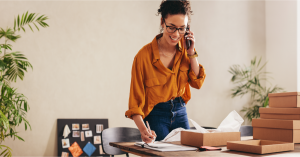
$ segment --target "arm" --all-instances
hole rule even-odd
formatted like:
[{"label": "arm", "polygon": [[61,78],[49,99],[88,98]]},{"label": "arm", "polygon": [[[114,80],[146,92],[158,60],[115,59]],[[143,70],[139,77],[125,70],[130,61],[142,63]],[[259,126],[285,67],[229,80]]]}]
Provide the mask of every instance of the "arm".
[{"label": "arm", "polygon": [[[200,89],[202,86],[204,82],[206,75],[205,70],[202,65],[198,63],[198,61],[196,57],[192,58],[190,58],[190,66],[192,70],[190,70],[188,74],[189,76],[189,83],[193,88]],[[195,47],[194,49],[195,41],[194,34],[192,31],[188,31],[188,35],[185,35],[185,38],[186,36],[188,40],[191,40],[191,45],[189,49],[187,50],[187,54],[190,55],[190,56],[195,54]],[[184,45],[186,48],[186,40],[184,37]]]},{"label": "arm", "polygon": [[197,78],[201,77],[199,76],[200,72],[200,69],[198,61],[196,57],[194,58],[190,58],[191,69],[192,69]]},{"label": "arm", "polygon": [[[145,104],[145,94],[143,74],[141,70],[140,69],[140,64],[138,60],[137,56],[136,56],[133,63],[132,70],[131,85],[130,89],[129,102],[129,110],[126,111],[125,114],[126,117],[133,119],[139,130],[141,134],[142,140],[147,143],[150,143],[155,136],[156,138],[156,135],[153,130],[151,135],[148,131],[143,121],[142,115],[144,117],[143,108]],[[148,138],[151,137],[152,139]]]},{"label": "arm", "polygon": [[147,143],[151,143],[154,137],[155,139],[156,137],[156,135],[154,131],[152,129],[152,131],[150,134],[147,128],[144,123],[141,115],[135,115],[131,117],[133,118],[133,119],[141,134],[141,137],[143,141]]}]

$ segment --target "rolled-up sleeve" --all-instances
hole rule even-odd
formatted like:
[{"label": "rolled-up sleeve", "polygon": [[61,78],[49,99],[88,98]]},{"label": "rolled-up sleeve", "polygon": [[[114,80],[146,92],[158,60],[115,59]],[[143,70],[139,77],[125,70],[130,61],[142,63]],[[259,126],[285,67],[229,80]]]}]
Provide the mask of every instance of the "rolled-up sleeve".
[{"label": "rolled-up sleeve", "polygon": [[198,89],[200,89],[202,86],[206,77],[206,75],[204,67],[200,64],[199,65],[199,70],[200,68],[199,76],[197,77],[192,69],[190,69],[188,74],[189,78],[189,83],[191,87]]},{"label": "rolled-up sleeve", "polygon": [[132,116],[135,115],[141,115],[142,117],[144,116],[143,109],[143,108],[145,104],[145,92],[143,78],[143,73],[140,66],[140,63],[137,56],[136,56],[133,63],[132,67],[131,78],[131,82],[129,100],[129,108],[125,113],[125,117],[132,119]]}]

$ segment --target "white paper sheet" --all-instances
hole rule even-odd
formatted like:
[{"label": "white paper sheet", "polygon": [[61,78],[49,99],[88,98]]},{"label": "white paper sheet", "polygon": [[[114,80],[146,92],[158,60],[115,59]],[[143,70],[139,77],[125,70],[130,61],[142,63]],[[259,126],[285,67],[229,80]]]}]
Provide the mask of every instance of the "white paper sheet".
[{"label": "white paper sheet", "polygon": [[146,148],[158,151],[163,151],[161,152],[168,151],[194,151],[198,149],[199,148],[194,147],[179,145],[167,143],[159,142],[157,141],[151,144],[145,145],[144,144],[144,142],[136,142],[135,145],[138,146],[142,147],[143,146]]},{"label": "white paper sheet", "polygon": [[[227,115],[227,116],[221,123],[218,127],[217,129],[205,129],[203,128],[197,123],[193,120],[191,119],[189,119],[192,123],[195,126],[196,130],[188,130],[190,131],[202,133],[207,133],[226,132],[239,132],[241,125],[244,121],[240,115],[234,110]],[[163,142],[167,142],[180,141],[181,135],[181,131],[186,129],[180,128],[178,128],[173,130],[164,138]]]},{"label": "white paper sheet", "polygon": [[63,133],[64,138],[65,138],[71,133],[69,128],[68,125],[65,125]]},{"label": "white paper sheet", "polygon": [[239,132],[241,125],[244,121],[242,117],[234,110],[233,111],[229,113],[227,117],[223,120],[217,129],[218,130],[220,130],[222,132]]},{"label": "white paper sheet", "polygon": [[189,119],[195,127],[198,132],[203,133],[209,133],[209,131],[208,131],[200,126],[200,125],[193,120],[191,119]]},{"label": "white paper sheet", "polygon": [[164,142],[168,141],[166,142],[180,141],[181,135],[181,131],[186,129],[182,128],[177,128],[173,130],[161,141],[166,141]]}]

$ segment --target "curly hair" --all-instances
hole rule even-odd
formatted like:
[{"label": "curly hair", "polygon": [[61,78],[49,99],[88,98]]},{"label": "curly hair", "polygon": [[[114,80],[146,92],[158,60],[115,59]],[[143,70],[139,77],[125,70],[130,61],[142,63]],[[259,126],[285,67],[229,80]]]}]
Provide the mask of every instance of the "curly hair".
[{"label": "curly hair", "polygon": [[[190,16],[192,15],[193,11],[191,11],[191,6],[189,0],[162,0],[162,1],[160,5],[160,9],[159,7],[157,17],[160,13],[163,19],[165,19],[169,13],[171,15],[177,14],[180,14],[187,15],[189,23],[190,23]],[[162,30],[161,31],[162,33]]]}]

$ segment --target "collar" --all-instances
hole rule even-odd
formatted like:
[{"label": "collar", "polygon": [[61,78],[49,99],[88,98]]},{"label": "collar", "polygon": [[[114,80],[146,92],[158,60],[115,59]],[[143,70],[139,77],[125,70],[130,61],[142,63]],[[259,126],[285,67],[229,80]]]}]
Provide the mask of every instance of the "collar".
[{"label": "collar", "polygon": [[[152,43],[153,57],[152,64],[153,64],[159,60],[160,58],[158,46],[157,39],[160,39],[158,38],[162,37],[163,34],[162,33],[157,35],[156,36],[153,40]],[[177,45],[179,52],[182,52],[182,45],[183,37],[178,43]]]}]

